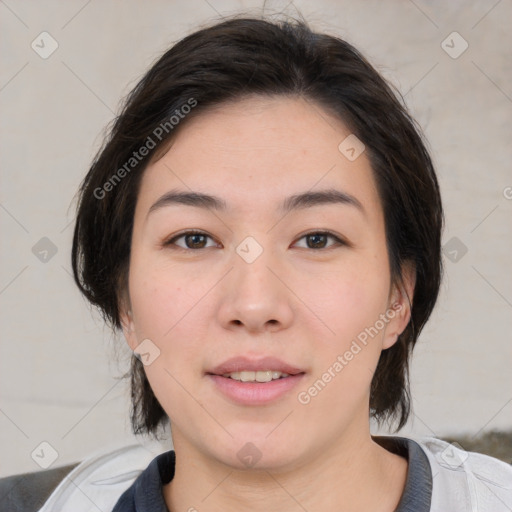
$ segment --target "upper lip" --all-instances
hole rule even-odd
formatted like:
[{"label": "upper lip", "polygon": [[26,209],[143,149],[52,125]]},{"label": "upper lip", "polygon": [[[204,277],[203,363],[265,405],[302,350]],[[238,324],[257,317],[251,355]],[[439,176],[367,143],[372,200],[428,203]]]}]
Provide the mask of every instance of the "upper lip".
[{"label": "upper lip", "polygon": [[292,375],[304,373],[304,370],[286,363],[279,359],[274,357],[255,358],[251,359],[243,356],[239,356],[227,360],[206,373],[210,374],[221,375],[243,371],[264,371],[268,370],[273,371],[278,371]]}]

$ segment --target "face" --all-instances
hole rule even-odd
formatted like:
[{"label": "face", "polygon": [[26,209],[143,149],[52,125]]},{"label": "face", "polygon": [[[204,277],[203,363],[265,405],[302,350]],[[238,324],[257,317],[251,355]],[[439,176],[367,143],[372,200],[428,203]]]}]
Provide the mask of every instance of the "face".
[{"label": "face", "polygon": [[[368,433],[369,388],[381,351],[391,346],[406,326],[410,313],[403,293],[391,283],[382,208],[366,153],[354,159],[351,151],[343,153],[337,146],[351,133],[342,122],[304,99],[251,97],[204,113],[182,125],[166,155],[149,165],[143,177],[135,211],[128,284],[130,308],[122,314],[125,336],[132,350],[144,353],[145,371],[155,395],[170,418],[175,449],[235,467],[293,468]],[[213,195],[219,202],[194,196],[171,197],[169,193]]]}]

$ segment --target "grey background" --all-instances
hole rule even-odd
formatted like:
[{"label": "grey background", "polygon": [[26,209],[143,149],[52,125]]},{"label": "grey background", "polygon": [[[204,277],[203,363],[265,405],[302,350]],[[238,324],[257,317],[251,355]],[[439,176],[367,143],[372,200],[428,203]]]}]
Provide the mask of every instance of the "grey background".
[{"label": "grey background", "polygon": [[[202,25],[238,11],[260,14],[263,2],[215,0],[125,2],[104,1],[24,1],[0,0],[1,67],[0,71],[1,161],[0,227],[2,236],[0,273],[1,341],[0,372],[0,476],[41,469],[41,464],[60,465],[80,460],[92,453],[135,442],[128,422],[129,398],[127,382],[118,378],[127,370],[130,352],[121,338],[113,336],[81,297],[70,276],[70,254],[74,209],[73,196],[103,138],[103,128],[112,120],[120,102],[152,62],[175,41]],[[473,1],[297,1],[292,2],[266,2],[266,13],[285,11],[294,16],[297,7],[315,29],[342,36],[362,51],[382,74],[402,90],[408,106],[425,131],[439,175],[446,212],[446,274],[439,303],[416,348],[411,371],[414,413],[403,434],[414,436],[465,433],[472,435],[495,428],[510,429],[512,425],[511,329],[512,325],[512,222],[511,124],[512,100],[510,0]],[[44,55],[53,43],[43,32],[47,31],[59,47],[44,60],[31,46],[32,42]],[[46,459],[38,464],[30,455],[44,452]],[[58,457],[52,462],[53,450],[39,443],[48,442]]]}]

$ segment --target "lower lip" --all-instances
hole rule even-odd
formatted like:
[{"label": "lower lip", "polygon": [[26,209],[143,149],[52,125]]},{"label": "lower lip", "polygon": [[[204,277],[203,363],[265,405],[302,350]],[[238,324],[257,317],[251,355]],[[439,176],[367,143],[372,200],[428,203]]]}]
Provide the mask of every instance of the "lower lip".
[{"label": "lower lip", "polygon": [[301,381],[305,374],[301,373],[263,383],[255,382],[244,382],[218,375],[209,374],[208,376],[213,382],[216,387],[225,395],[236,403],[246,405],[263,405],[276,400],[282,397],[296,386]]}]

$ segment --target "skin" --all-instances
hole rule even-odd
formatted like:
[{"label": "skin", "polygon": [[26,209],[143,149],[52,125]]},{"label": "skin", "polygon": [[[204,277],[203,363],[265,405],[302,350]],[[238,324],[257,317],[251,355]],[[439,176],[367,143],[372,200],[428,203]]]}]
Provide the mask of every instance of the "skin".
[{"label": "skin", "polygon": [[[225,104],[184,122],[164,156],[149,164],[143,177],[135,211],[128,285],[129,300],[122,313],[125,338],[132,350],[148,338],[161,353],[145,370],[153,391],[170,419],[176,459],[175,478],[164,487],[164,497],[169,511],[196,510],[306,511],[393,511],[401,498],[407,474],[407,460],[384,449],[371,438],[369,426],[369,388],[381,351],[393,345],[410,320],[410,306],[405,293],[414,296],[414,272],[404,269],[404,289],[391,283],[383,213],[369,162],[365,153],[350,162],[337,147],[351,132],[342,122],[311,102],[300,98],[253,97]],[[271,354],[307,372],[298,387],[272,403],[261,406],[234,404],[216,389],[204,372],[236,355],[255,357]],[[385,326],[307,405],[299,402],[296,394],[309,388],[351,345],[355,338],[395,304],[401,309]],[[322,204],[280,215],[276,207],[287,196],[331,187],[357,197],[365,212],[349,204]],[[178,204],[161,207],[148,215],[150,207],[171,188],[213,194],[227,201],[229,210],[222,212]],[[235,250],[248,235],[254,238],[264,250],[254,262],[248,264]],[[262,457],[254,467],[246,466],[236,455],[248,441],[255,445]],[[304,234],[331,230],[348,244],[340,244],[333,238],[320,239],[320,249]],[[163,243],[188,228],[203,231],[208,238],[181,238],[166,247]]]}]

